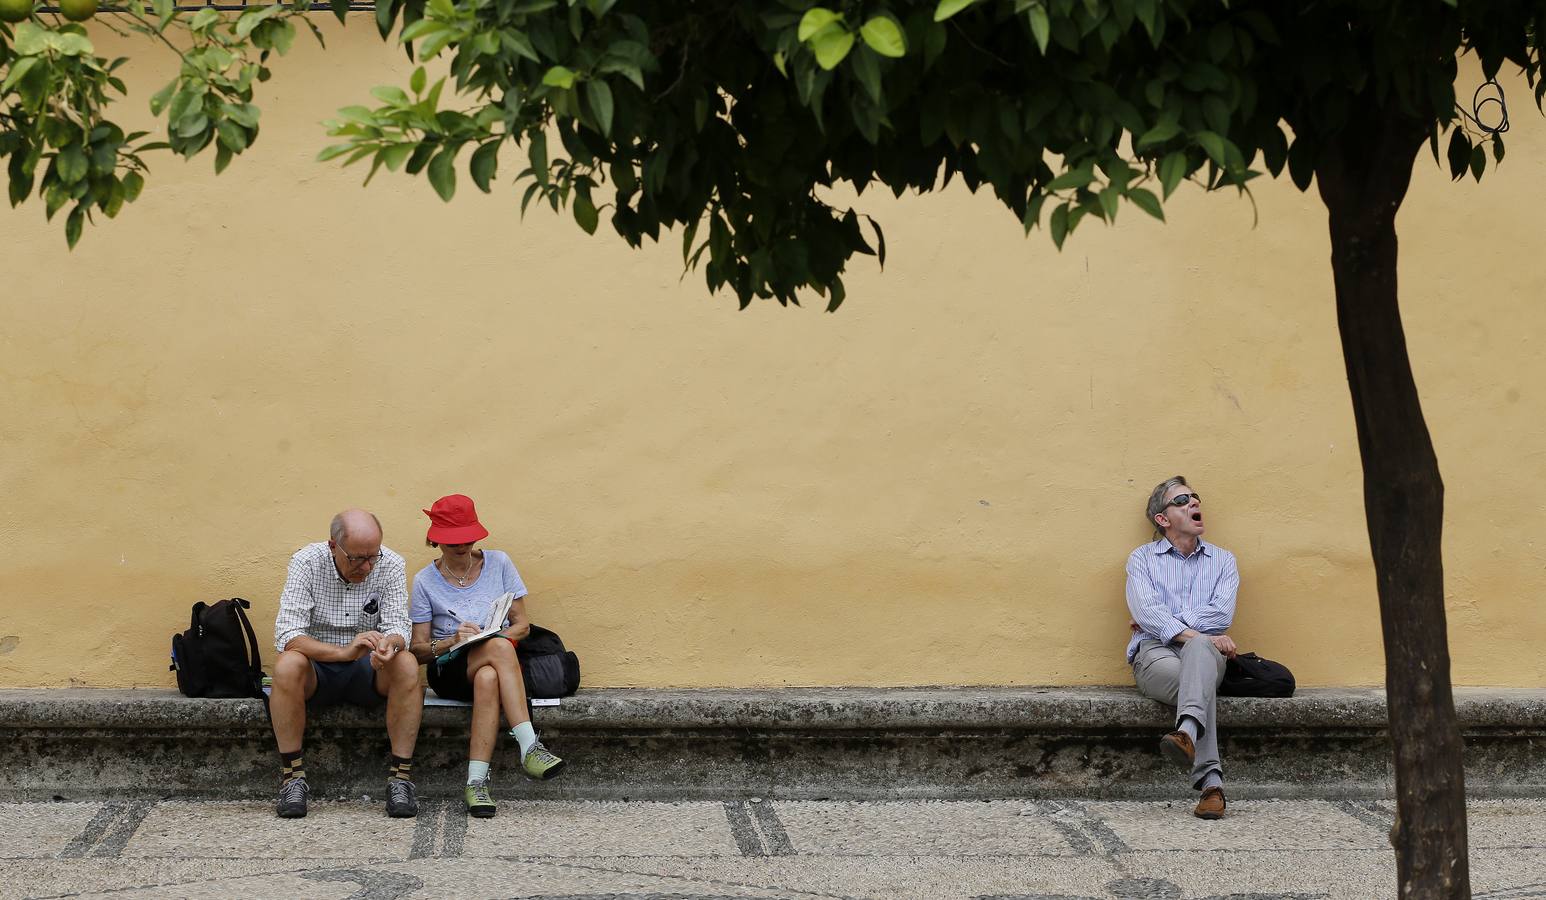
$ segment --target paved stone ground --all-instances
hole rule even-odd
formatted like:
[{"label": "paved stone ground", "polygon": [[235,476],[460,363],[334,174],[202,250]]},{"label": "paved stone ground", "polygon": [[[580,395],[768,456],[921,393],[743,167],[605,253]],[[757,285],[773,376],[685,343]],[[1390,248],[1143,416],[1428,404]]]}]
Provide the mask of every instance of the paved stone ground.
[{"label": "paved stone ground", "polygon": [[[189,801],[0,804],[0,897],[278,897],[339,898],[480,897],[657,900],[661,898],[988,898],[1026,900],[1137,898],[1252,898],[1384,898],[1394,896],[1394,865],[1385,837],[1393,814],[1389,802],[1237,800],[1221,822],[1196,821],[1182,802],[938,801],[872,802],[565,802],[504,800],[494,820],[468,820],[458,802],[424,798],[417,820],[387,820],[380,802],[314,802],[306,820],[279,821],[268,804]],[[1546,897],[1546,800],[1473,801],[1469,812],[1474,894],[1492,900]]]}]

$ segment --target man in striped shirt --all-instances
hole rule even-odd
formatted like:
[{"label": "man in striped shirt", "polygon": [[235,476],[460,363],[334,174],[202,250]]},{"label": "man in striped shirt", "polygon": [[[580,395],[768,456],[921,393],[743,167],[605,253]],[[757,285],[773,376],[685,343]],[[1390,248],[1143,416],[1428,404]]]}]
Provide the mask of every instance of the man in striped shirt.
[{"label": "man in striped shirt", "polygon": [[1189,771],[1192,786],[1202,794],[1193,814],[1203,819],[1219,819],[1226,806],[1215,724],[1215,692],[1224,675],[1226,660],[1235,656],[1237,647],[1227,633],[1232,624],[1239,582],[1235,558],[1230,552],[1202,540],[1204,521],[1200,497],[1179,474],[1157,485],[1146,506],[1147,518],[1160,537],[1132,551],[1127,562],[1126,600],[1133,620],[1126,655],[1141,694],[1176,708],[1176,729],[1161,738],[1160,749],[1167,759]]},{"label": "man in striped shirt", "polygon": [[423,689],[418,680],[418,661],[406,648],[410,632],[404,558],[382,546],[382,528],[373,514],[353,508],[333,517],[329,540],[308,545],[292,555],[275,625],[276,657],[269,708],[282,765],[281,784],[275,810],[281,818],[305,817],[309,791],[303,762],[302,741],[308,711],[342,702],[374,709],[385,705],[392,760],[386,791],[388,816],[409,818],[417,813],[416,794],[411,778],[412,757],[422,714]]}]

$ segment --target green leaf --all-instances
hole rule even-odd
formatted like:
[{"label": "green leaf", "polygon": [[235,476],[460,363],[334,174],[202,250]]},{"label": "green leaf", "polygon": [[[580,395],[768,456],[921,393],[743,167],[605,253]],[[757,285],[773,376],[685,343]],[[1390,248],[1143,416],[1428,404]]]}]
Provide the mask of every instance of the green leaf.
[{"label": "green leaf", "polygon": [[336,158],[352,151],[356,145],[352,143],[340,143],[328,147],[321,150],[316,158],[316,162],[325,162]]},{"label": "green leaf", "polygon": [[940,0],[935,10],[933,18],[935,22],[941,22],[947,20],[975,2],[977,0]]},{"label": "green leaf", "polygon": [[430,162],[427,171],[428,178],[433,188],[443,201],[449,201],[453,198],[456,187],[456,175],[454,167],[456,147],[448,146],[438,152]]},{"label": "green leaf", "polygon": [[1128,199],[1144,211],[1162,222],[1165,221],[1164,213],[1159,199],[1155,197],[1153,193],[1143,188],[1131,188],[1127,195]]},{"label": "green leaf", "polygon": [[842,16],[834,11],[820,7],[816,7],[807,11],[801,19],[797,33],[797,39],[801,42],[805,42],[824,29],[841,21]]},{"label": "green leaf", "polygon": [[175,127],[175,132],[179,137],[190,138],[199,137],[208,127],[208,119],[201,110],[195,109],[178,120]]},{"label": "green leaf", "polygon": [[84,220],[84,205],[77,205],[67,217],[65,231],[67,246],[72,250],[81,237]]},{"label": "green leaf", "polygon": [[1041,53],[1045,55],[1048,47],[1050,35],[1050,21],[1047,11],[1044,6],[1038,4],[1031,7],[1027,12],[1027,18],[1035,40]]},{"label": "green leaf", "polygon": [[587,234],[594,234],[597,228],[599,220],[599,215],[587,189],[577,189],[573,199],[572,210],[575,220]]},{"label": "green leaf", "polygon": [[1093,169],[1089,163],[1077,168],[1066,172],[1056,177],[1047,185],[1046,189],[1052,191],[1079,188],[1089,185],[1094,179]]},{"label": "green leaf", "polygon": [[379,158],[389,171],[397,171],[416,148],[413,143],[400,143],[384,147],[379,152]]},{"label": "green leaf", "polygon": [[159,91],[151,97],[149,107],[152,115],[159,116],[178,86],[178,82],[175,78]]},{"label": "green leaf", "polygon": [[1106,187],[1098,196],[1102,217],[1108,222],[1114,222],[1119,208],[1121,193],[1113,187]]},{"label": "green leaf", "polygon": [[1184,178],[1188,167],[1188,161],[1184,152],[1177,151],[1166,155],[1159,164],[1159,175],[1163,191],[1164,198],[1168,199],[1175,189]]},{"label": "green leaf", "polygon": [[1060,250],[1069,230],[1069,205],[1065,203],[1056,208],[1051,215],[1049,223],[1049,231],[1056,247]]},{"label": "green leaf", "polygon": [[1226,164],[1226,152],[1224,139],[1219,135],[1210,131],[1199,131],[1193,136],[1196,141],[1208,155],[1213,162],[1222,167]]},{"label": "green leaf", "polygon": [[568,90],[572,87],[577,77],[575,72],[563,66],[553,66],[547,70],[542,79],[542,84]]},{"label": "green leaf", "polygon": [[1178,122],[1168,119],[1161,121],[1138,138],[1137,149],[1142,150],[1153,145],[1163,143],[1180,134],[1181,130]]},{"label": "green leaf", "polygon": [[495,175],[497,167],[497,156],[499,148],[499,141],[495,140],[486,143],[479,147],[472,156],[470,163],[470,174],[475,184],[483,193],[491,193],[491,182]]},{"label": "green leaf", "polygon": [[67,184],[72,184],[79,181],[86,176],[89,166],[87,158],[78,144],[71,144],[60,151],[57,157],[57,169],[60,179]]},{"label": "green leaf", "polygon": [[132,202],[138,198],[144,186],[143,176],[137,172],[132,171],[125,174],[122,179],[125,202]]},{"label": "green leaf", "polygon": [[537,182],[545,186],[549,180],[549,160],[545,133],[539,130],[531,133],[529,140],[528,154],[532,170]]},{"label": "green leaf", "polygon": [[248,138],[245,130],[232,121],[220,120],[216,126],[221,144],[227,147],[234,153],[241,153],[248,145]]},{"label": "green leaf", "polygon": [[[388,85],[372,87],[370,94],[390,106],[401,108],[411,106],[411,101],[407,94],[400,88]],[[422,72],[422,67],[418,70]]]},{"label": "green leaf", "polygon": [[831,71],[847,56],[855,42],[854,34],[840,28],[832,28],[818,34],[811,42],[818,64],[825,70]]},{"label": "green leaf", "polygon": [[906,45],[903,31],[896,21],[888,16],[881,15],[873,17],[864,23],[860,32],[863,39],[870,48],[880,55],[892,58],[900,58],[906,54]]},{"label": "green leaf", "polygon": [[10,90],[40,61],[41,57],[35,56],[23,56],[12,63],[10,70],[3,82],[0,82],[0,94]]},{"label": "green leaf", "polygon": [[882,82],[878,59],[878,55],[870,50],[867,45],[852,54],[852,66],[855,74],[873,101],[878,104],[882,101]]},{"label": "green leaf", "polygon": [[610,87],[600,79],[585,82],[584,92],[588,106],[602,135],[609,137],[613,119],[614,101]]},{"label": "green leaf", "polygon": [[220,14],[218,10],[212,7],[204,7],[193,16],[188,25],[189,29],[195,31],[206,28],[219,20]]},{"label": "green leaf", "polygon": [[425,86],[427,78],[426,72],[423,66],[420,66],[415,69],[410,78],[410,90],[416,95],[422,94]]},{"label": "green leaf", "polygon": [[1447,153],[1452,179],[1459,180],[1466,172],[1469,166],[1471,158],[1471,145],[1462,128],[1454,127]]}]

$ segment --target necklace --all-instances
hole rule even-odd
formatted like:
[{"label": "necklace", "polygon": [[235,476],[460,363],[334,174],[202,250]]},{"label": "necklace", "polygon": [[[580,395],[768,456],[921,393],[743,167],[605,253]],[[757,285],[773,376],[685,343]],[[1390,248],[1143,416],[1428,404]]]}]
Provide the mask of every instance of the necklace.
[{"label": "necklace", "polygon": [[450,570],[447,561],[441,559],[441,568],[444,573],[453,577],[459,587],[465,587],[469,578],[474,568],[476,568],[478,562],[476,556],[472,556],[468,566],[464,573],[459,576]]}]

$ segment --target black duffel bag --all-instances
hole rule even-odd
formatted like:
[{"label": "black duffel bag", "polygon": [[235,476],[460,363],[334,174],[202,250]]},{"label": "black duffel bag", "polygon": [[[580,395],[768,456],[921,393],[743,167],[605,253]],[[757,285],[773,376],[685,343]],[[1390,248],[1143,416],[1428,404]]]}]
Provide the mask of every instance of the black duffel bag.
[{"label": "black duffel bag", "polygon": [[532,625],[529,634],[517,643],[517,654],[529,698],[553,698],[573,695],[580,685],[580,667],[577,655],[567,650],[557,634],[540,626]]},{"label": "black duffel bag", "polygon": [[192,606],[190,629],[171,638],[171,671],[175,672],[178,688],[185,696],[214,698],[263,697],[262,682],[264,678],[256,636],[245,612],[251,604],[243,598],[233,598],[210,604],[199,602]]},{"label": "black duffel bag", "polygon": [[1227,660],[1225,673],[1217,691],[1218,695],[1227,696],[1281,698],[1293,696],[1296,685],[1295,678],[1289,669],[1281,663],[1260,657],[1254,653],[1238,653],[1235,658]]}]

